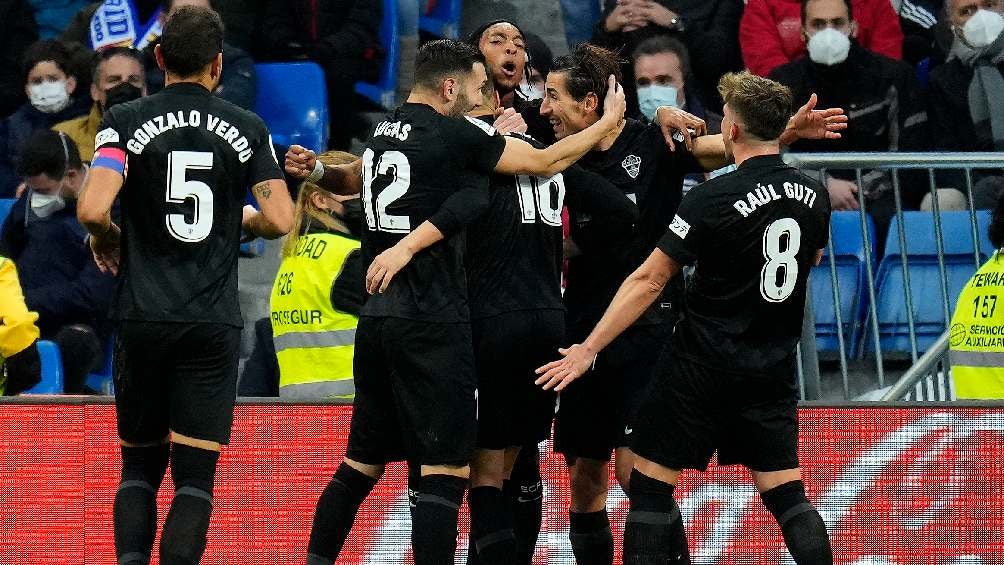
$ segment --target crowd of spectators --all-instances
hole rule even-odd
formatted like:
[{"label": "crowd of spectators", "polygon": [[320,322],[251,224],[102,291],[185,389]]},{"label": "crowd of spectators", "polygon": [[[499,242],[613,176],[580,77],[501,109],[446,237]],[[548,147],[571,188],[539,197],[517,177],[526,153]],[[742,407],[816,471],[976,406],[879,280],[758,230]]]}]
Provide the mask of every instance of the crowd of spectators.
[{"label": "crowd of spectators", "polygon": [[[363,113],[381,110],[354,92],[357,81],[376,81],[387,51],[379,39],[384,0],[138,0],[109,2],[81,0],[0,0],[0,198],[18,198],[0,239],[3,254],[17,262],[29,308],[40,313],[41,336],[64,341],[74,367],[90,367],[100,359],[93,344],[105,338],[101,309],[111,283],[93,271],[73,214],[73,201],[94,150],[94,138],[103,114],[111,106],[160,91],[164,79],[153,55],[161,25],[171,10],[183,5],[213,6],[227,25],[222,81],[215,94],[251,111],[256,107],[256,63],[272,61],[316,61],[325,72],[331,120],[329,148],[347,150],[371,125]],[[819,107],[843,107],[851,120],[840,141],[797,142],[790,151],[1004,151],[1004,0],[595,0],[589,9],[572,10],[564,0],[565,21],[580,21],[567,35],[614,49],[621,54],[630,113],[650,121],[658,105],[674,105],[705,119],[713,134],[720,124],[721,102],[716,87],[720,75],[745,67],[790,86],[800,104],[816,93]],[[882,237],[896,208],[890,175],[881,171],[828,171],[827,184],[834,210],[857,209],[862,192]],[[556,38],[526,34],[529,71],[525,87],[529,97],[543,96]],[[973,205],[992,209],[1004,189],[1001,170],[974,173]],[[96,37],[114,5],[125,5],[132,11],[126,38]],[[927,175],[914,181],[901,177],[903,209],[919,209],[927,190]],[[939,171],[938,187],[965,190],[962,172]],[[401,17],[431,8],[433,0],[399,0]],[[409,78],[407,57],[414,51],[402,48],[401,80]],[[78,377],[71,374],[70,387],[82,387]],[[581,19],[593,18],[591,30]]]}]

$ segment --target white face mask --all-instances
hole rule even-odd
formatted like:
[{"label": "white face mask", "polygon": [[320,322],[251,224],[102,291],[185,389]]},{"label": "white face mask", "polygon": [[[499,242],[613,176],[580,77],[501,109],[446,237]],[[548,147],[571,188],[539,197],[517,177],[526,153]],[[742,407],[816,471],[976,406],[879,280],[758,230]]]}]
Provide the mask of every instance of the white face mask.
[{"label": "white face mask", "polygon": [[661,106],[665,106],[678,107],[678,90],[673,86],[665,85],[649,85],[637,88],[637,94],[640,110],[649,120],[654,120],[657,110]]},{"label": "white face mask", "polygon": [[830,66],[844,62],[847,58],[850,47],[850,41],[847,35],[835,29],[829,27],[814,34],[809,40],[807,46],[810,59],[819,64]]},{"label": "white face mask", "polygon": [[49,113],[56,113],[66,108],[70,102],[70,97],[67,91],[67,81],[65,79],[56,81],[47,81],[29,86],[29,96],[31,104],[37,109],[42,112]]},{"label": "white face mask", "polygon": [[964,25],[962,30],[964,39],[975,49],[980,49],[989,45],[996,40],[1004,29],[1004,16],[996,12],[983,9],[979,9]]},{"label": "white face mask", "polygon": [[33,192],[30,199],[30,205],[34,213],[40,218],[47,218],[53,214],[65,208],[66,203],[64,198],[58,194],[45,194]]}]

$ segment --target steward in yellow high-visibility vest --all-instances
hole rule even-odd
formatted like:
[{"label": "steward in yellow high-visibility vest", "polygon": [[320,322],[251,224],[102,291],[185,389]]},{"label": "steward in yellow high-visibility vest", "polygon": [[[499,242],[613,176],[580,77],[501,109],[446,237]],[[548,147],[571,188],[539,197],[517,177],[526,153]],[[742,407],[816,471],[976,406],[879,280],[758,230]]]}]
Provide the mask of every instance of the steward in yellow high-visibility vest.
[{"label": "steward in yellow high-visibility vest", "polygon": [[[351,235],[349,226],[358,227],[362,212],[358,197],[337,196],[309,183],[303,183],[298,194],[294,230],[283,248],[284,257],[273,286],[270,303],[270,315],[275,349],[279,367],[279,395],[284,398],[307,399],[338,397],[350,399],[354,393],[352,365],[356,325],[365,290],[359,240]],[[331,152],[318,157],[321,161],[331,165],[356,160],[352,155]]]},{"label": "steward in yellow high-visibility vest", "polygon": [[960,294],[951,323],[949,338],[951,369],[957,399],[1004,399],[1004,253],[1000,249],[1004,243],[1004,199],[995,211],[990,230],[990,240],[999,249],[977,272],[968,282]]},{"label": "steward in yellow high-visibility vest", "polygon": [[4,257],[0,257],[0,395],[14,395],[37,384],[40,379],[40,360],[36,345],[39,335],[39,329],[35,324],[39,314],[29,311],[26,306],[14,262]]}]

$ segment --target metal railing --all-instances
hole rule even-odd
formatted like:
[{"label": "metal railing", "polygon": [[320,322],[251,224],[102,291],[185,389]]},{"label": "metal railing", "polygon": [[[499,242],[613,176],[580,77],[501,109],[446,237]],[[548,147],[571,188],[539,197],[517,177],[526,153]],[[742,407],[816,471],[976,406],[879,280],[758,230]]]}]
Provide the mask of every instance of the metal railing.
[{"label": "metal railing", "polygon": [[951,373],[949,347],[949,332],[946,331],[903,375],[881,398],[882,401],[946,401],[955,399]]},{"label": "metal railing", "polygon": [[[819,350],[821,361],[816,362],[806,349],[814,342],[816,326],[811,297],[807,302],[802,344],[799,348],[799,384],[803,399],[819,399],[814,394],[839,375],[844,400],[887,386],[887,366],[911,362],[916,366],[941,341],[934,338],[945,329],[954,309],[957,292],[950,283],[949,269],[958,276],[959,261],[970,262],[961,256],[955,244],[951,256],[946,256],[946,238],[965,237],[972,240],[971,265],[973,273],[993,250],[981,249],[982,230],[974,204],[974,171],[989,171],[991,176],[1004,175],[1004,153],[786,153],[784,160],[824,183],[829,171],[839,171],[844,178],[853,178],[859,188],[857,195],[860,230],[863,288],[859,290],[858,299],[868,303],[863,318],[851,307],[852,321],[844,318],[842,294],[855,290],[841,287],[838,271],[839,258],[834,249],[832,225],[824,268],[828,268],[836,333],[836,351]],[[936,252],[925,259],[928,266],[936,262],[939,296],[915,297],[911,269],[915,264],[904,220],[904,188],[914,188],[913,194],[917,195],[916,185],[924,170],[926,175]],[[893,334],[879,315],[879,264],[887,260],[886,270],[902,272],[902,297],[905,313],[907,349],[883,352],[883,340]],[[869,208],[873,205],[864,188],[866,178],[883,179],[895,203],[895,211],[889,226],[895,221],[897,230],[886,238],[890,245],[898,244],[899,259],[872,250],[885,248],[882,241],[876,242],[869,226]],[[969,225],[966,233],[945,233],[938,188],[950,188],[961,190],[967,199]],[[935,328],[928,320],[917,320],[917,306],[940,308],[944,326]],[[939,185],[936,173],[955,170],[963,186]],[[908,187],[901,186],[901,176],[913,176]],[[866,356],[873,357],[873,364],[867,368]],[[930,301],[938,299],[941,305],[932,306]],[[923,344],[919,335],[923,324]],[[823,276],[818,270],[812,276]]]}]

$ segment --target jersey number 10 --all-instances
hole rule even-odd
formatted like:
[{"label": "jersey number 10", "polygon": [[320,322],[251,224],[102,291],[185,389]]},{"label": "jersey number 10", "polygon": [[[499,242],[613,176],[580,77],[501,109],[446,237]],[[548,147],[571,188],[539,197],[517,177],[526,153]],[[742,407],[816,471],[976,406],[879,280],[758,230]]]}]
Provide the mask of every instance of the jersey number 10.
[{"label": "jersey number 10", "polygon": [[[761,279],[760,290],[763,298],[769,302],[777,303],[785,301],[795,290],[799,268],[797,257],[800,247],[800,239],[801,233],[799,224],[793,218],[782,218],[771,223],[765,230],[762,241],[763,257],[768,260],[761,270]],[[781,245],[784,239],[788,243],[782,251]]]},{"label": "jersey number 10", "polygon": [[562,223],[561,216],[565,191],[563,176],[559,173],[549,178],[521,175],[516,175],[517,192],[521,210],[522,223],[535,223],[538,212],[541,220],[547,225],[560,227]]}]

